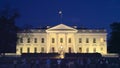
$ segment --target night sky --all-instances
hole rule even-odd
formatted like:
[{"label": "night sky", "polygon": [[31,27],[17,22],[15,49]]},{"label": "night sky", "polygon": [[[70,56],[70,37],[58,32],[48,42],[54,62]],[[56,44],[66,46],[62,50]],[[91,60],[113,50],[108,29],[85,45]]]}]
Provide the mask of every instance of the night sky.
[{"label": "night sky", "polygon": [[58,13],[61,9],[63,13],[63,24],[69,25],[72,26],[77,25],[79,28],[79,26],[83,26],[91,28],[104,28],[110,31],[109,23],[110,25],[113,22],[119,22],[120,20],[120,0],[0,0],[0,9],[2,8],[7,4],[11,4],[9,5],[13,8],[18,8],[19,11],[21,16],[20,18],[16,20],[16,24],[19,26],[22,26],[26,24],[30,24],[34,26],[35,27],[40,27],[50,25],[48,26],[53,26],[61,23],[60,21],[60,17]]}]

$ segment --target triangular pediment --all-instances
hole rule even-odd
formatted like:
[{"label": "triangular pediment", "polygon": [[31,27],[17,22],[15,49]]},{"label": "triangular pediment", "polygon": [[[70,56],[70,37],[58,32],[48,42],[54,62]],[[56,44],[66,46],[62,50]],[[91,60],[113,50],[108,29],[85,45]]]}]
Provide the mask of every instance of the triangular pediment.
[{"label": "triangular pediment", "polygon": [[46,30],[47,31],[78,31],[76,29],[71,27],[64,24],[59,24],[59,25],[52,27]]}]

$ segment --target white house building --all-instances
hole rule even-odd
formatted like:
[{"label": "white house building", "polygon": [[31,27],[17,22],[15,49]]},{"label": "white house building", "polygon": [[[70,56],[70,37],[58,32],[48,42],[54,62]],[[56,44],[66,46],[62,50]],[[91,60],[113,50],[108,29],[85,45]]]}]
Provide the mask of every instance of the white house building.
[{"label": "white house building", "polygon": [[107,43],[106,39],[107,35],[106,30],[102,29],[80,29],[74,26],[75,27],[71,27],[63,24],[59,24],[59,25],[53,27],[49,27],[45,29],[31,29],[28,31],[22,31],[18,32],[18,35],[19,39],[17,44],[16,51],[17,54],[26,53],[54,53],[52,52],[57,53],[62,53],[60,52],[67,53],[96,53],[107,54]]}]

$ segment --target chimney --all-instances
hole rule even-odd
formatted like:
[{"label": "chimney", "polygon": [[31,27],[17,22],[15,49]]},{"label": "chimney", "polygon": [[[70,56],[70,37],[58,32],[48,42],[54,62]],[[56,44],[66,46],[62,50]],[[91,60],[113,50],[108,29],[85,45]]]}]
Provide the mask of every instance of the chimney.
[{"label": "chimney", "polygon": [[73,28],[77,28],[77,26],[73,26]]},{"label": "chimney", "polygon": [[47,26],[47,28],[50,28],[50,26]]}]

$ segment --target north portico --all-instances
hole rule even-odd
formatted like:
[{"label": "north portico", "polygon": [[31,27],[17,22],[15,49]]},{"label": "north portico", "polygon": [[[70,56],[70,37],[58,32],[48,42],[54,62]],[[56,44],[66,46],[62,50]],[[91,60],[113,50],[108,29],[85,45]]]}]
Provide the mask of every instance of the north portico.
[{"label": "north portico", "polygon": [[[64,24],[60,24],[58,25],[44,29],[41,28],[37,29],[30,29],[30,32],[27,32],[23,30],[23,31],[18,32],[18,36],[19,38],[17,46],[16,50],[17,49],[16,53],[18,54],[25,53],[96,53],[107,54],[107,45],[106,40],[107,34],[105,29],[86,29],[74,27],[68,26]],[[27,36],[24,35],[29,35]]]},{"label": "north portico", "polygon": [[76,53],[77,52],[75,46],[75,35],[77,32],[77,30],[68,26],[64,25],[65,24],[62,24],[58,25],[54,27],[50,28],[46,30],[47,34],[47,41],[49,41],[47,45],[48,45],[47,53],[52,52],[50,51],[54,51],[49,49],[53,48],[51,49],[56,49],[55,52],[59,52],[57,53],[64,52],[66,53],[71,52]]}]

